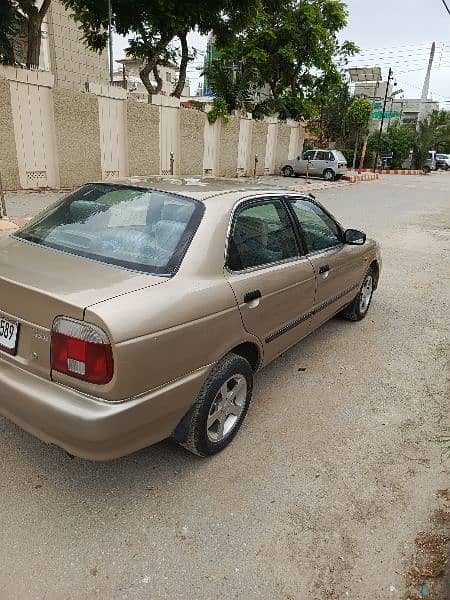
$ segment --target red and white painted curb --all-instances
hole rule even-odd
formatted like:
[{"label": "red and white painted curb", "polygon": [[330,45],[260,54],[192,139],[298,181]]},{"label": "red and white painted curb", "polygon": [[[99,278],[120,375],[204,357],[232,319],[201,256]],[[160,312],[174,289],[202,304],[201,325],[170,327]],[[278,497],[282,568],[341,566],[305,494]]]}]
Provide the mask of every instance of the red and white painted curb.
[{"label": "red and white painted curb", "polygon": [[[422,175],[424,171],[420,170],[400,169],[378,169],[375,174],[381,174],[386,175],[384,174],[407,175]],[[373,173],[373,169],[362,169],[362,173]]]},{"label": "red and white painted curb", "polygon": [[379,179],[379,174],[377,173],[353,173],[349,172],[349,174],[343,176],[343,179],[350,182],[351,183],[357,183],[363,181],[371,181]]}]

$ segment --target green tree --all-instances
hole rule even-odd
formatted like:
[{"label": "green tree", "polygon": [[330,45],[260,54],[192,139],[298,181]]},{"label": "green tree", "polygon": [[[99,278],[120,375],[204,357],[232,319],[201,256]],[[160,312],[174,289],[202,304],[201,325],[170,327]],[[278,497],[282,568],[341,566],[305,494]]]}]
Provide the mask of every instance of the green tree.
[{"label": "green tree", "polygon": [[436,150],[442,152],[450,152],[450,111],[439,110],[431,112],[419,125],[414,145],[414,161],[416,168],[422,168],[427,160],[429,150]]},{"label": "green tree", "polygon": [[335,86],[330,89],[326,98],[320,107],[318,126],[318,130],[323,141],[331,141],[343,143],[346,137],[346,126],[345,119],[341,118],[346,114],[351,102],[349,86],[346,80],[341,76],[340,81]]},{"label": "green tree", "polygon": [[349,106],[347,110],[345,118],[349,133],[363,134],[367,131],[372,111],[372,104],[366,97],[356,97]]},{"label": "green tree", "polygon": [[317,115],[329,96],[330,90],[341,78],[338,63],[344,61],[358,50],[352,42],[340,43],[336,35],[346,26],[348,14],[345,3],[339,0],[304,0],[300,3],[295,0],[286,0],[281,6],[275,7],[269,2],[256,4],[253,18],[245,28],[237,35],[233,41],[227,40],[225,44],[218,38],[221,59],[233,64],[245,64],[254,74],[254,84],[261,87],[268,85],[270,92],[266,104],[282,118],[309,118]]},{"label": "green tree", "polygon": [[[354,153],[353,158],[353,168],[355,168],[357,159],[358,147],[362,136],[366,136],[372,112],[372,104],[367,98],[361,97],[356,97],[349,106],[346,113],[345,120],[348,132],[354,135],[355,139]],[[365,154],[365,145],[362,153]]]},{"label": "green tree", "polygon": [[216,98],[222,100],[221,109],[223,113],[223,102],[229,115],[233,110],[242,110],[248,112],[252,112],[255,108],[255,103],[253,99],[252,92],[253,87],[251,71],[243,64],[238,68],[234,69],[229,65],[219,60],[215,60],[205,70],[211,90]]},{"label": "green tree", "polygon": [[[162,86],[158,66],[166,63],[178,54],[172,43],[178,39],[181,47],[179,80],[173,95],[179,98],[185,83],[187,63],[193,55],[188,52],[187,33],[193,29],[205,34],[215,30],[224,40],[243,25],[252,16],[254,4],[249,0],[190,0],[181,2],[174,0],[111,0],[113,23],[118,34],[130,36],[128,54],[143,61],[143,66],[140,72],[141,79],[150,95],[158,93]],[[62,0],[63,4],[73,11],[74,18],[80,22],[86,44],[93,50],[102,51],[107,43],[108,9],[106,0]],[[156,87],[150,81],[150,73],[155,78]]]},{"label": "green tree", "polygon": [[[388,130],[384,131],[381,137],[381,150],[394,153],[390,165],[394,168],[401,168],[402,164],[408,157],[414,145],[416,136],[414,129],[411,125],[402,125],[397,119],[389,128]],[[379,133],[374,131],[369,137],[367,145],[368,149],[368,154],[374,156],[377,150]]]},{"label": "green tree", "polygon": [[14,62],[14,59],[12,43],[12,38],[20,26],[19,19],[19,14],[13,4],[12,0],[5,0],[0,5],[0,62],[6,64],[10,64]]}]

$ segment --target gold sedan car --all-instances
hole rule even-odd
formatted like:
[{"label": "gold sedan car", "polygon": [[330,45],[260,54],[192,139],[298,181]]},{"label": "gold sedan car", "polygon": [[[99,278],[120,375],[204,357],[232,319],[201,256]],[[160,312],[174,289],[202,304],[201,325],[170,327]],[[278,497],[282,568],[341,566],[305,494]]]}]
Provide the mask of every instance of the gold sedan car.
[{"label": "gold sedan car", "polygon": [[378,245],[358,230],[345,229],[313,198],[280,189],[215,180],[134,179],[119,182],[87,184],[46,210],[17,233],[0,241],[0,413],[42,440],[60,446],[72,454],[92,460],[105,460],[122,456],[171,436],[189,450],[201,456],[213,455],[228,445],[239,429],[250,405],[254,373],[336,314],[357,322],[366,315],[379,279],[381,263]]}]

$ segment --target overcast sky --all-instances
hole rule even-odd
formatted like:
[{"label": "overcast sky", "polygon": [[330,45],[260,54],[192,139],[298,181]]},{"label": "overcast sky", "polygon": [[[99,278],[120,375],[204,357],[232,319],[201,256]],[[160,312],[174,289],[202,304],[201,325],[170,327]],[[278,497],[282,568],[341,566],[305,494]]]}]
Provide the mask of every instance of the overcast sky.
[{"label": "overcast sky", "polygon": [[[388,68],[392,66],[399,88],[405,89],[405,97],[420,97],[429,57],[430,48],[433,41],[437,43],[436,55],[431,79],[430,96],[436,100],[449,102],[441,106],[450,109],[450,15],[446,12],[441,0],[347,0],[349,12],[349,22],[341,37],[356,42],[362,52],[350,62],[355,66],[383,66],[383,77],[387,78]],[[200,50],[204,50],[206,46],[206,38],[192,33],[190,43]],[[198,81],[198,73],[192,65],[188,72],[191,82],[191,93],[195,93]],[[116,58],[122,57],[126,42],[116,36],[114,53]],[[196,63],[201,64],[201,56]]]}]

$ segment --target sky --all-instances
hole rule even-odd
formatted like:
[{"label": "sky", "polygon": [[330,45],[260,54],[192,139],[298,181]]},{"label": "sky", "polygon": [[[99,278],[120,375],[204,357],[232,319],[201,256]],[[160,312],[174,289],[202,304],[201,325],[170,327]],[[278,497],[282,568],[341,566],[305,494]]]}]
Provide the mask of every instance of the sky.
[{"label": "sky", "polygon": [[[356,42],[362,52],[352,59],[349,66],[381,66],[383,70],[383,79],[387,78],[389,67],[393,68],[397,89],[403,89],[406,98],[420,98],[427,67],[432,42],[436,41],[436,54],[432,73],[429,97],[442,103],[442,108],[450,109],[450,15],[446,12],[441,0],[347,0],[349,15],[348,25],[339,37]],[[198,55],[195,65],[189,67],[188,73],[191,83],[191,93],[195,93],[198,84],[199,72],[195,67],[202,64],[202,56]],[[206,38],[195,33],[190,35],[190,44],[203,52],[206,46]],[[127,45],[125,40],[115,36],[114,57],[121,58]]]}]

